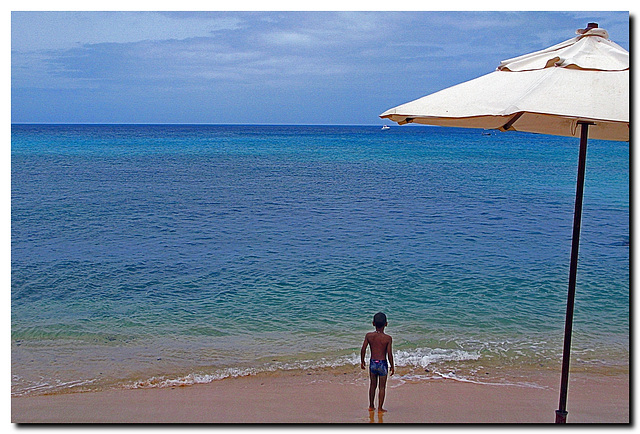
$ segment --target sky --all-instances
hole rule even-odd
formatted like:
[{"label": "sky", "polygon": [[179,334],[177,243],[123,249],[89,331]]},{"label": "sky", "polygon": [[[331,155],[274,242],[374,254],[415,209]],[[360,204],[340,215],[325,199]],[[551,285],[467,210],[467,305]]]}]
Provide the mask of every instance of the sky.
[{"label": "sky", "polygon": [[209,124],[323,124],[372,125],[385,123],[377,116],[389,108],[493,71],[502,60],[535,51],[575,37],[575,31],[594,21],[608,31],[611,39],[629,51],[629,11],[615,12],[555,11],[551,12],[429,11],[299,11],[136,12],[128,11],[11,11],[11,123],[186,123]]}]

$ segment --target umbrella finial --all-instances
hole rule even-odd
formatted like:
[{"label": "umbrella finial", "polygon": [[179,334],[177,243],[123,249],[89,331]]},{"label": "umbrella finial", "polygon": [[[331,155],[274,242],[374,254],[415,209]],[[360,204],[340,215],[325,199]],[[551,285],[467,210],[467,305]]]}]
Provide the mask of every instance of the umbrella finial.
[{"label": "umbrella finial", "polygon": [[583,34],[593,29],[599,28],[599,27],[598,23],[593,22],[589,22],[591,23],[588,23],[586,28],[584,29],[580,29],[576,30],[576,33],[579,34]]}]

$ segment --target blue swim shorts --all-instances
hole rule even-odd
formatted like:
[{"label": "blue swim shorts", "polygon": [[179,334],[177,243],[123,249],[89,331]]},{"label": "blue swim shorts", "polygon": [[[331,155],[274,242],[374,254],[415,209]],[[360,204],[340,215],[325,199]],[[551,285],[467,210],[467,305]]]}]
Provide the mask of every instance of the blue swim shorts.
[{"label": "blue swim shorts", "polygon": [[386,360],[377,360],[371,359],[370,362],[370,373],[375,375],[382,376],[386,376],[388,373],[388,365]]}]

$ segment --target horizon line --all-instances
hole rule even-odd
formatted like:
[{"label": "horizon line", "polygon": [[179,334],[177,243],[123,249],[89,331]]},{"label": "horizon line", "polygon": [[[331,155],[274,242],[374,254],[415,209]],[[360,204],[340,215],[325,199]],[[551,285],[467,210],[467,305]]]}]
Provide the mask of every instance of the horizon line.
[{"label": "horizon line", "polygon": [[[351,126],[373,126],[377,127],[388,124],[388,121],[381,124],[325,124],[287,123],[210,123],[188,122],[11,122],[11,125],[97,125],[187,125],[210,126]],[[434,125],[418,124],[408,124],[403,126],[435,127]],[[392,125],[401,126],[393,122],[391,122]]]}]

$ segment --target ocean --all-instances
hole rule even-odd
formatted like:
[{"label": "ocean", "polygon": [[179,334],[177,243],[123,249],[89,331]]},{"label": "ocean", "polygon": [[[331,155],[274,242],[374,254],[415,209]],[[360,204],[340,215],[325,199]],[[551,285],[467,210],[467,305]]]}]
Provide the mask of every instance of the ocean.
[{"label": "ocean", "polygon": [[[387,333],[393,336],[398,379],[416,381],[443,378],[500,384],[507,381],[531,384],[529,375],[505,377],[505,372],[560,372],[578,153],[578,139],[510,132],[485,135],[479,130],[410,126],[382,130],[377,126],[163,125],[15,125],[11,128],[11,350],[13,396],[118,388],[159,387],[204,383],[235,376],[318,369],[359,374],[359,349],[376,311],[388,314]],[[590,140],[588,153],[573,338],[572,370],[629,371],[629,143]]]}]

